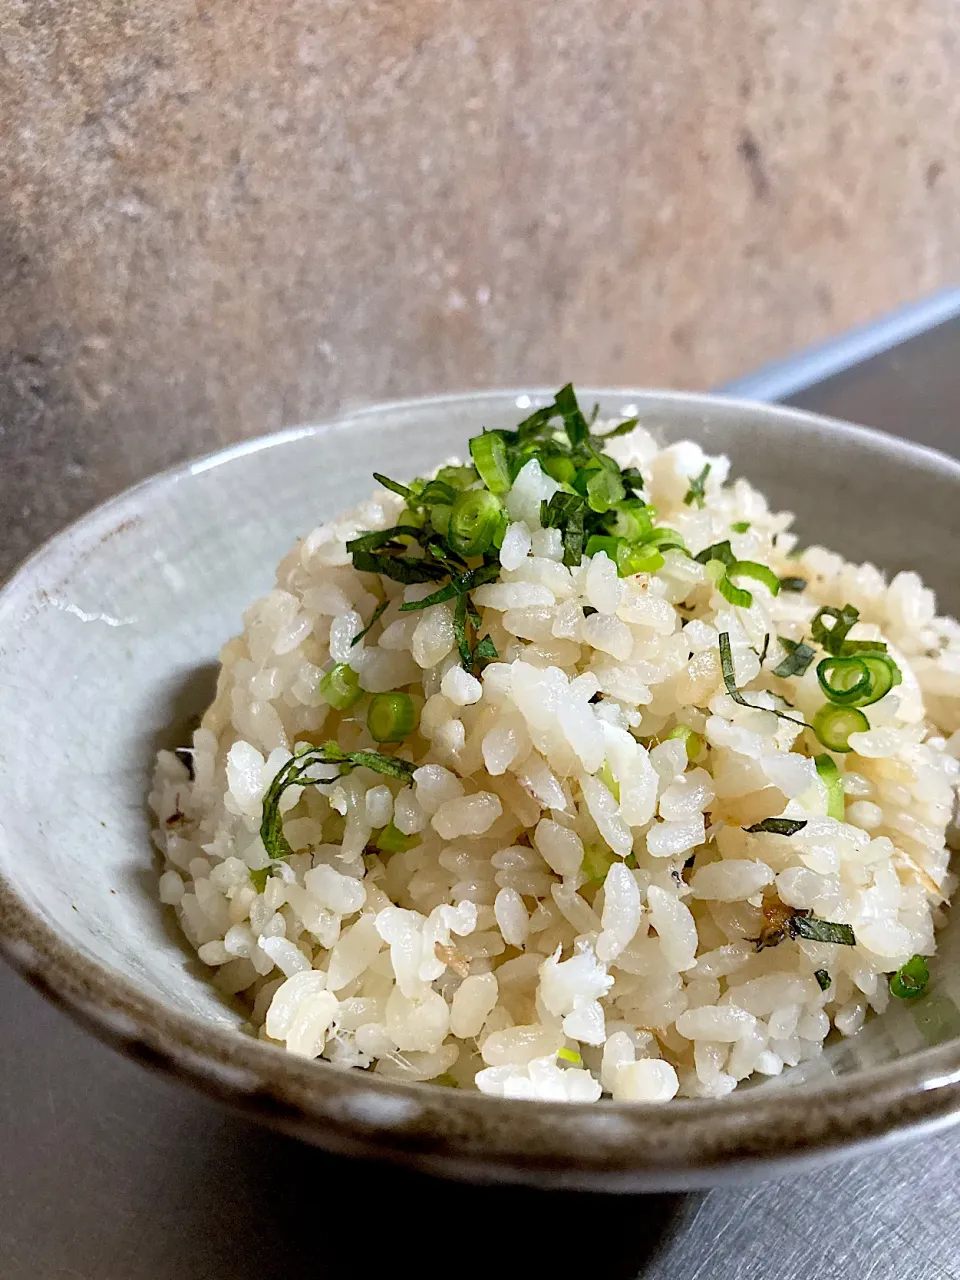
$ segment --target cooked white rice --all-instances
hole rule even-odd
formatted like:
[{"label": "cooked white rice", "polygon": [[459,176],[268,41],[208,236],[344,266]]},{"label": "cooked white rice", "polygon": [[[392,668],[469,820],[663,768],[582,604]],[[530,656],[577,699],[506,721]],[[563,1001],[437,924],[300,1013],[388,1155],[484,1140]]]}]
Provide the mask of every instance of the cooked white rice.
[{"label": "cooked white rice", "polygon": [[[583,1101],[719,1097],[755,1073],[769,1077],[817,1054],[832,1026],[848,1037],[891,1000],[887,976],[915,954],[931,955],[941,908],[953,887],[944,835],[952,818],[960,748],[960,626],[937,616],[934,597],[913,572],[886,582],[880,571],[812,546],[795,558],[790,514],[774,513],[743,478],[727,485],[728,461],[687,442],[661,450],[641,427],[608,447],[620,463],[643,471],[646,496],[693,553],[729,537],[736,555],[809,580],[805,592],[772,594],[757,582],[749,609],[728,604],[704,566],[673,550],[658,573],[621,579],[604,553],[565,568],[558,530],[539,527],[540,502],[558,487],[531,462],[510,490],[501,579],[472,593],[500,656],[477,680],[458,666],[451,603],[401,615],[400,603],[425,597],[435,586],[403,586],[353,569],[346,539],[395,524],[403,501],[387,491],[300,541],[278,568],[276,588],[246,611],[244,633],[225,645],[217,695],[193,739],[192,775],[175,753],[160,753],[151,800],[165,866],[159,888],[221,993],[243,999],[252,1034],[299,1054],[408,1081],[436,1080],[505,1097]],[[801,639],[821,604],[859,608],[855,637],[886,640],[904,681],[869,709],[870,730],[851,736],[852,752],[836,755],[846,798],[845,822],[826,816],[827,792],[811,757],[823,749],[808,731],[767,711],[738,705],[724,689],[717,639],[729,632],[738,686],[765,707],[785,693],[808,721],[823,703],[814,668],[786,683],[758,658],[766,634]],[[283,795],[284,833],[296,851],[257,892],[250,873],[269,864],[259,833],[264,792],[299,742],[373,748],[363,705],[340,715],[325,704],[317,686],[330,660],[350,663],[368,693],[403,689],[419,698],[420,726],[398,753],[418,766],[411,785],[360,768],[331,786],[296,788]],[[855,947],[793,938],[756,950],[773,894],[786,906],[854,927]],[[388,823],[420,841],[408,851],[382,856],[370,843]],[[750,834],[742,828],[777,814],[807,821],[795,835]],[[669,730],[684,724],[704,742],[694,761]],[[704,509],[682,500],[709,460]],[[385,593],[390,606],[368,635],[350,647]]]}]

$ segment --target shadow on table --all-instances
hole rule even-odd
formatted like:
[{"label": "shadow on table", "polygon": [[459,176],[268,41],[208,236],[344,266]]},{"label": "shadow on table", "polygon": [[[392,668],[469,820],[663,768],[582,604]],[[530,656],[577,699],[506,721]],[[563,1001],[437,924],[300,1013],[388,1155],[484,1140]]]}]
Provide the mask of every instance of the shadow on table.
[{"label": "shadow on table", "polygon": [[[349,1264],[349,1274],[359,1280],[376,1274],[399,1275],[418,1269],[429,1275],[508,1280],[524,1275],[546,1280],[590,1274],[601,1280],[630,1280],[643,1274],[692,1208],[692,1197],[676,1195],[613,1196],[499,1187],[473,1187],[378,1165],[332,1157],[266,1131],[250,1128],[241,1149],[232,1124],[221,1150],[210,1144],[195,1202],[196,1222],[183,1224],[199,1255],[211,1247],[208,1271],[200,1255],[189,1273],[198,1277],[230,1275],[232,1280],[294,1280],[325,1275],[331,1266]],[[243,1220],[231,1220],[229,1205],[236,1198],[247,1207]],[[225,1234],[215,1241],[208,1238],[212,1220],[222,1219]],[[259,1204],[262,1213],[250,1217],[249,1206]]]}]

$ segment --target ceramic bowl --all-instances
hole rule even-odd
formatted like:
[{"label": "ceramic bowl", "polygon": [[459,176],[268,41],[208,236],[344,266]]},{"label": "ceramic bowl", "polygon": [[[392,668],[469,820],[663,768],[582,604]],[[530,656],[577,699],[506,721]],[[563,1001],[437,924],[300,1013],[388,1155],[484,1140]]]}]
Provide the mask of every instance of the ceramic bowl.
[{"label": "ceramic bowl", "polygon": [[[100,508],[41,549],[0,592],[0,931],[4,952],[27,977],[100,1036],[141,1060],[320,1147],[387,1158],[460,1178],[626,1190],[689,1187],[735,1176],[760,1176],[953,1121],[960,1115],[960,998],[958,926],[944,930],[933,989],[796,1072],[716,1101],[675,1101],[665,1105],[527,1103],[427,1085],[406,1085],[293,1057],[238,1030],[241,1018],[207,984],[157,900],[157,868],[144,799],[157,746],[182,743],[190,720],[211,697],[218,647],[240,628],[243,608],[271,586],[274,567],[296,538],[371,491],[371,469],[412,476],[459,452],[481,427],[509,426],[549,393],[510,391],[442,397],[380,406],[243,445],[152,479]],[[635,413],[666,442],[693,436],[766,492],[774,506],[794,510],[801,535],[893,572],[915,566],[938,592],[943,610],[960,612],[960,582],[955,573],[960,464],[936,453],[870,431],[782,409],[702,396],[586,389],[581,397],[607,414]]]}]

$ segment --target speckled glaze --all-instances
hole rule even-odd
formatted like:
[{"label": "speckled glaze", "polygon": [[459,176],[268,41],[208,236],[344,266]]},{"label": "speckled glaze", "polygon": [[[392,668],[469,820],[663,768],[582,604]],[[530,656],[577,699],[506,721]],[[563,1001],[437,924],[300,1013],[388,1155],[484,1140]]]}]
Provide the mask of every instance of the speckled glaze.
[{"label": "speckled glaze", "polygon": [[[720,1101],[677,1101],[661,1106],[511,1102],[427,1085],[404,1085],[299,1059],[238,1032],[239,1015],[213,992],[156,901],[156,871],[143,799],[155,747],[176,741],[208,698],[217,647],[238,629],[242,608],[271,583],[273,568],[295,537],[368,492],[373,464],[397,475],[412,475],[461,450],[472,430],[508,425],[547,393],[510,391],[402,402],[368,409],[326,425],[295,429],[162,475],[97,510],[37,553],[0,593],[0,946],[16,968],[92,1030],[146,1065],[171,1073],[276,1127],[331,1150],[376,1156],[467,1179],[619,1190],[698,1186],[732,1176],[766,1176],[960,1118],[960,1050],[954,928],[945,929],[926,1020],[904,1005],[785,1079],[740,1090]],[[780,409],[695,396],[586,389],[607,414],[634,410],[666,441],[693,435],[766,491],[774,504],[797,511],[799,531],[856,558],[871,558],[889,572],[916,566],[939,592],[944,609],[957,611],[955,510],[960,499],[960,464],[927,450],[864,430]]]}]

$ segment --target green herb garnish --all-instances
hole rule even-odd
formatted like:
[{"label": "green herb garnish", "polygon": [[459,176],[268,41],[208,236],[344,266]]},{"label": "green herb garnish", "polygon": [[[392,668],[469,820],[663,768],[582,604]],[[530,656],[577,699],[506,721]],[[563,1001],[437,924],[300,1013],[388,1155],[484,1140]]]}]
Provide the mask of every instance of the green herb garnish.
[{"label": "green herb garnish", "polygon": [[470,451],[480,478],[491,493],[498,496],[506,493],[512,484],[506,447],[500,433],[484,431],[480,436],[473,437],[469,442]]},{"label": "green herb garnish", "polygon": [[488,663],[498,661],[500,656],[490,635],[485,635],[475,644],[472,654],[472,663],[475,669]]},{"label": "green herb garnish", "polygon": [[421,610],[465,595],[480,585],[494,581],[500,574],[499,564],[491,564],[455,576],[443,587],[421,600],[408,602],[400,606],[400,611],[404,612]]},{"label": "green herb garnish", "polygon": [[690,727],[685,724],[678,724],[665,735],[663,741],[667,741],[679,739],[684,742],[688,760],[694,760],[704,748],[704,739]]},{"label": "green herb garnish", "polygon": [[493,546],[499,534],[501,542],[506,526],[506,514],[498,497],[486,488],[465,490],[456,499],[451,509],[445,537],[450,547],[461,556],[472,557],[482,555]]},{"label": "green herb garnish", "polygon": [[362,551],[352,552],[354,566],[358,571],[375,573],[405,585],[417,584],[434,581],[441,581],[449,572],[441,564],[424,558],[419,559]]},{"label": "green herb garnish", "polygon": [[819,969],[815,971],[814,975],[822,991],[827,991],[833,983],[829,973],[826,969]]},{"label": "green herb garnish", "polygon": [[402,497],[407,501],[408,505],[415,508],[418,504],[417,500],[417,496],[411,488],[389,478],[379,473],[374,472],[373,477],[379,484]]},{"label": "green herb garnish", "polygon": [[[305,745],[280,769],[268,788],[263,801],[260,835],[268,856],[273,862],[291,856],[294,851],[284,836],[279,805],[282,795],[292,786],[321,786],[330,784],[359,766],[409,784],[416,766],[404,760],[367,750],[346,753],[333,741],[319,747]],[[331,775],[318,777],[310,772],[317,768],[328,768],[332,766],[338,770]]]},{"label": "green herb garnish", "polygon": [[320,680],[319,693],[331,707],[341,712],[350,709],[363,695],[356,672],[345,663],[337,663]]},{"label": "green herb garnish", "polygon": [[839,770],[834,760],[828,754],[821,754],[815,757],[815,766],[819,777],[827,789],[827,816],[840,821],[844,821],[845,813],[845,796]]},{"label": "green herb garnish", "polygon": [[745,699],[736,684],[736,675],[729,633],[724,632],[719,635],[719,649],[722,675],[726,691],[731,698],[740,705],[752,709],[769,711],[780,718],[803,727],[810,727],[803,721],[771,708],[767,708],[750,703]]},{"label": "green herb garnish", "polygon": [[742,829],[749,833],[770,833],[785,836],[792,836],[807,826],[807,820],[797,820],[778,817],[772,817]]},{"label": "green herb garnish", "polygon": [[694,557],[697,562],[705,565],[712,561],[717,561],[728,570],[737,563],[729,540],[725,540],[719,543],[714,544],[706,548]]},{"label": "green herb garnish", "polygon": [[257,893],[263,894],[272,869],[269,865],[263,868],[251,869],[249,872],[250,880]]},{"label": "green herb garnish", "polygon": [[581,1066],[583,1061],[580,1052],[564,1047],[557,1051],[557,1060],[576,1066]]},{"label": "green herb garnish", "polygon": [[915,998],[923,993],[930,979],[929,968],[923,956],[916,954],[903,964],[890,979],[889,986],[892,995],[898,998],[907,1000]]},{"label": "green herb garnish", "polygon": [[370,622],[351,640],[351,648],[357,645],[369,632],[382,616],[390,602],[386,600],[377,606],[372,616]]},{"label": "green herb garnish", "polygon": [[741,534],[746,533],[750,528],[752,524],[748,521],[739,521],[731,524],[731,530],[736,533]]},{"label": "green herb garnish", "polygon": [[367,725],[373,739],[380,743],[391,743],[400,742],[412,732],[417,722],[417,714],[415,706],[410,696],[401,692],[385,692],[377,694],[372,698],[367,716]]},{"label": "green herb garnish", "polygon": [[[604,441],[629,434],[637,427],[639,420],[638,416],[625,420],[609,431],[597,435],[597,438]],[[591,424],[596,420],[592,419]]]},{"label": "green herb garnish", "polygon": [[853,929],[847,924],[830,922],[802,912],[797,912],[791,917],[788,928],[792,937],[820,942],[851,946],[857,945]]},{"label": "green herb garnish", "polygon": [[580,409],[574,389],[572,384],[568,383],[555,394],[555,410],[561,415],[570,444],[575,448],[585,443],[589,435],[589,424]]},{"label": "green herb garnish", "polygon": [[374,847],[380,852],[390,855],[400,852],[404,852],[419,845],[421,836],[414,834],[405,836],[392,822],[379,832],[374,841]]},{"label": "green herb garnish", "polygon": [[798,576],[786,576],[779,579],[781,589],[788,592],[799,593],[804,591],[808,584],[806,579]]},{"label": "green herb garnish", "polygon": [[771,671],[774,675],[783,678],[787,678],[804,675],[815,657],[815,650],[802,641],[797,642],[784,637],[778,637],[779,644],[786,650],[787,656]]},{"label": "green herb garnish", "polygon": [[869,654],[885,654],[888,646],[882,641],[848,641],[846,636],[859,619],[859,612],[854,606],[847,604],[838,609],[826,605],[818,610],[811,624],[811,631],[814,641],[822,646],[833,657]]},{"label": "green herb garnish", "polygon": [[690,485],[683,499],[685,506],[695,504],[702,509],[705,504],[705,485],[713,465],[707,462],[698,477],[690,479]]},{"label": "green herb garnish", "polygon": [[778,595],[780,590],[780,580],[768,567],[758,562],[737,560],[733,565],[728,567],[727,572],[729,577],[741,576],[750,578],[763,584],[770,592],[774,596]]},{"label": "green herb garnish", "polygon": [[617,859],[613,853],[604,847],[592,845],[588,845],[585,850],[581,865],[584,873],[590,882],[603,883],[610,868]]},{"label": "green herb garnish", "polygon": [[827,703],[815,715],[811,726],[820,742],[830,750],[841,753],[850,752],[849,738],[852,733],[869,731],[870,725],[868,719],[860,710],[850,707],[842,707]]}]

